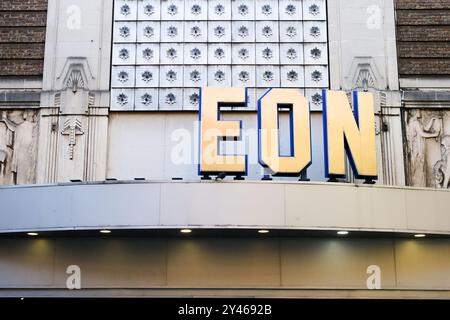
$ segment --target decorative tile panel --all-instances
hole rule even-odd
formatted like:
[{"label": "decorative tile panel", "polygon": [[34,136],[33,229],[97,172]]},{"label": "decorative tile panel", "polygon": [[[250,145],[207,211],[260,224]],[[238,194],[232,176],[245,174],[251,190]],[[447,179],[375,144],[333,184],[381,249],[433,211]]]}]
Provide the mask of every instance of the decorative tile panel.
[{"label": "decorative tile panel", "polygon": [[[280,87],[298,88],[310,101],[311,109],[318,110],[321,102],[321,88],[328,88],[328,61],[326,0],[114,0],[113,46],[111,76],[111,109],[119,111],[198,110],[199,92],[198,88],[204,86],[247,87],[248,109],[256,109],[258,97],[271,87]],[[244,110],[241,106],[235,110]]]}]

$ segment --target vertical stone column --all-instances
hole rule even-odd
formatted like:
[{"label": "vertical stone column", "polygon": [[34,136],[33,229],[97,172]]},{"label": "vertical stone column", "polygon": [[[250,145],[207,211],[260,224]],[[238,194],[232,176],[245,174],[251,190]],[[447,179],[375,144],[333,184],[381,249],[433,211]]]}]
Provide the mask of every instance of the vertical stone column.
[{"label": "vertical stone column", "polygon": [[404,154],[402,144],[403,146],[403,140],[401,106],[401,94],[397,91],[389,91],[381,93],[380,98],[380,108],[378,116],[378,128],[380,147],[379,160],[380,158],[379,171],[379,176],[383,179],[382,183],[386,185],[405,185]]},{"label": "vertical stone column", "polygon": [[[400,111],[401,103],[398,80],[398,70],[396,56],[394,5],[393,0],[365,0],[357,1],[335,0],[328,0],[329,41],[330,69],[330,85],[332,90],[350,90],[370,91],[375,93],[376,99],[377,139],[378,153],[379,183],[390,185],[405,185],[403,159],[402,124]],[[349,180],[353,180],[349,171]]]},{"label": "vertical stone column", "polygon": [[44,69],[43,90],[41,98],[41,128],[39,136],[38,172],[37,181],[43,183],[76,180],[88,181],[105,179],[106,173],[107,137],[108,128],[110,48],[112,9],[112,1],[102,0],[83,0],[75,2],[67,0],[50,0],[48,4],[48,15]]}]

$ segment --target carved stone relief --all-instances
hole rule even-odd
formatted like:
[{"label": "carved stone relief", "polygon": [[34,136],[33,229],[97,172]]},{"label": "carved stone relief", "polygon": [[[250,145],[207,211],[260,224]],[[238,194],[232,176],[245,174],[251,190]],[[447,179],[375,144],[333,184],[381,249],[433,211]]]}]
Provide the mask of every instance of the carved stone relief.
[{"label": "carved stone relief", "polygon": [[67,60],[57,78],[55,90],[44,93],[48,104],[41,107],[40,118],[40,142],[41,148],[39,154],[37,182],[41,183],[56,182],[63,182],[77,180],[87,181],[98,180],[103,180],[105,176],[107,127],[108,119],[108,105],[101,106],[101,92],[91,89],[95,84],[88,59],[84,57],[68,57]]},{"label": "carved stone relief", "polygon": [[450,188],[450,160],[450,111],[445,110],[425,110],[413,109],[406,112],[406,136],[408,175],[408,179],[409,185],[419,187]]},{"label": "carved stone relief", "polygon": [[35,182],[37,146],[38,127],[36,119],[37,114],[36,110],[27,109],[23,110],[0,110],[0,184],[30,184]]},{"label": "carved stone relief", "polygon": [[68,119],[64,122],[63,129],[61,132],[62,135],[64,135],[68,136],[69,154],[69,160],[73,160],[74,158],[74,153],[75,147],[77,143],[77,136],[79,135],[83,135],[84,133],[82,129],[82,124],[80,120],[75,118],[71,119]]},{"label": "carved stone relief", "polygon": [[355,88],[366,90],[366,91],[370,88],[380,90],[385,90],[386,88],[385,79],[383,78],[378,70],[376,63],[373,57],[354,57],[350,68],[348,73],[345,77],[346,87],[354,89]]}]

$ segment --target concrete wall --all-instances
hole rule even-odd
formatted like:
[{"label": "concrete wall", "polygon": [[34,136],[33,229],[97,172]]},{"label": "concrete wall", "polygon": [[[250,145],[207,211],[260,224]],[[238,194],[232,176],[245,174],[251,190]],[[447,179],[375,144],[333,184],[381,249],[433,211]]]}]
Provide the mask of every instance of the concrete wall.
[{"label": "concrete wall", "polygon": [[337,90],[349,90],[361,86],[361,76],[369,81],[371,88],[381,90],[398,90],[398,79],[395,34],[395,20],[393,0],[328,0],[328,11],[330,58],[330,72],[331,88]]},{"label": "concrete wall", "polygon": [[[161,113],[148,114],[142,113],[110,113],[107,177],[123,180],[130,180],[136,178],[144,178],[156,180],[169,180],[175,177],[194,180],[199,179],[198,172],[198,113]],[[223,120],[242,120],[244,136],[242,143],[231,142],[228,146],[237,148],[237,153],[248,154],[248,178],[252,180],[260,180],[264,174],[262,166],[258,162],[257,117],[256,113],[235,113],[224,113]],[[312,126],[312,165],[308,170],[308,176],[314,181],[325,181],[324,168],[322,121],[321,113],[314,113],[311,118]],[[290,143],[289,139],[281,139],[281,148],[287,147]],[[292,178],[293,182],[299,178]]]},{"label": "concrete wall", "polygon": [[[301,289],[311,297],[325,294],[329,297],[351,296],[356,297],[419,297],[450,298],[450,240],[331,239],[271,238],[212,238],[81,238],[3,239],[0,243],[0,296],[14,295],[25,296],[37,294],[43,295],[92,296],[126,295],[143,296],[147,295],[172,296],[212,295],[219,296],[279,296],[282,289],[284,297],[298,296]],[[81,271],[81,290],[66,290],[66,282],[70,274],[65,272],[70,265],[77,265]],[[381,290],[368,291],[367,280],[372,273],[366,270],[373,265],[380,267]]]}]

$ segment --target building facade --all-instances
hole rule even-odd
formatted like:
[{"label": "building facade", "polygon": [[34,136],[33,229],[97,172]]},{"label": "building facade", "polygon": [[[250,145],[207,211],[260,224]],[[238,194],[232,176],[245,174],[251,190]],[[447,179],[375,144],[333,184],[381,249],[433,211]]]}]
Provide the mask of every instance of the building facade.
[{"label": "building facade", "polygon": [[[450,298],[450,1],[378,0],[54,0],[6,0],[0,6],[0,185],[0,295],[91,295],[323,297]],[[322,89],[373,92],[378,176],[375,186],[355,178],[349,161],[345,177],[330,183],[325,175]],[[258,131],[257,100],[271,88],[294,88],[307,98],[310,110],[312,162],[301,177],[273,177],[258,162]],[[221,107],[221,120],[242,120],[243,140],[222,142],[224,150],[248,156],[248,170],[244,181],[231,178],[203,181],[198,172],[200,87],[247,87],[246,105]],[[280,131],[288,136],[289,116],[279,115]],[[280,153],[289,149],[290,139],[280,139]],[[179,230],[188,228],[193,232],[179,238]],[[113,232],[107,235],[97,233],[104,228]],[[28,239],[27,233],[37,233],[37,238]]]}]

